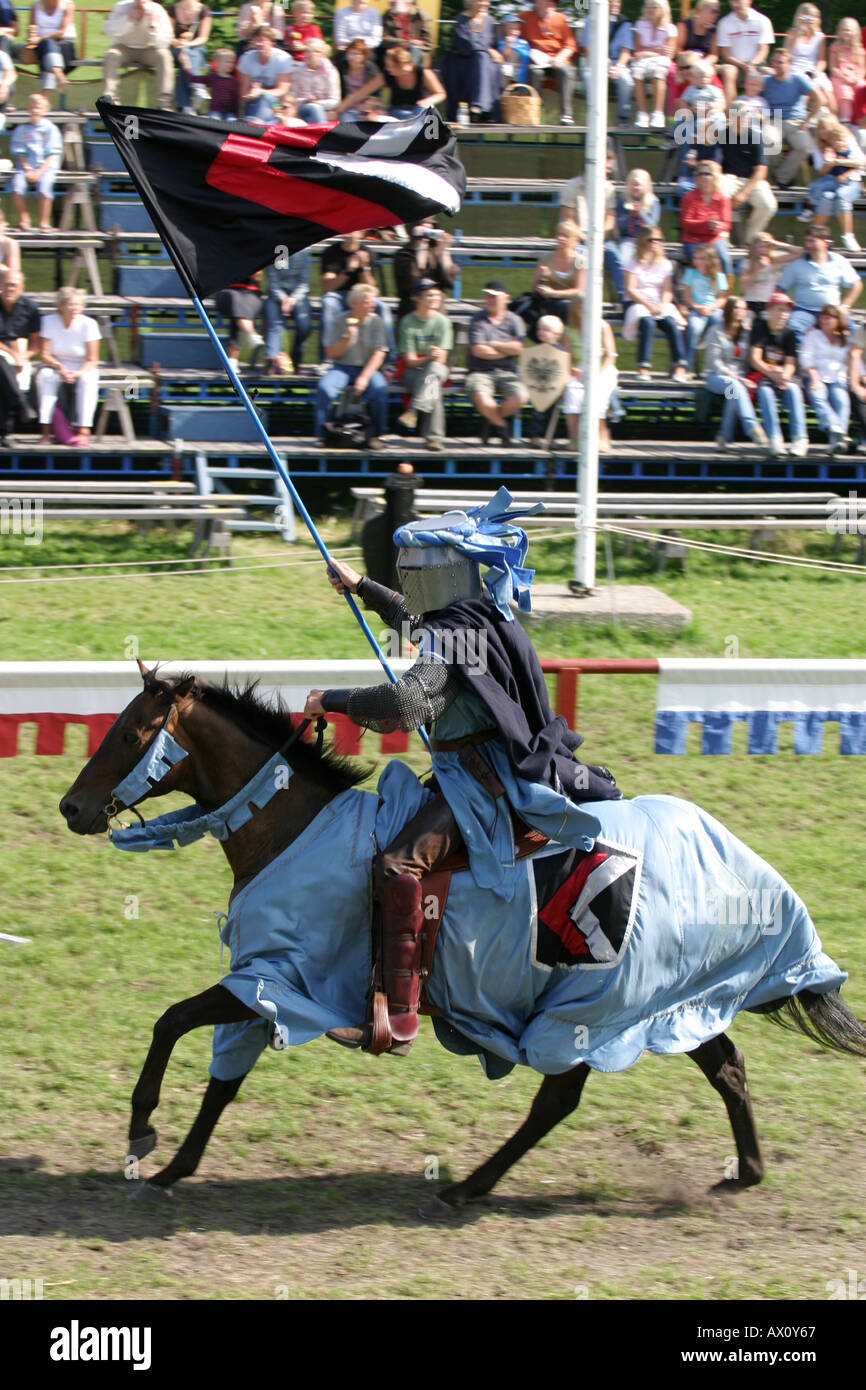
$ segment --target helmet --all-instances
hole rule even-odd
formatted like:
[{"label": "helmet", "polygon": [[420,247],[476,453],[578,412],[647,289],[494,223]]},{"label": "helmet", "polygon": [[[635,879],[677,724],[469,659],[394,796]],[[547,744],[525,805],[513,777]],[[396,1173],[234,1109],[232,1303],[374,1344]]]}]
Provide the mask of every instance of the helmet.
[{"label": "helmet", "polygon": [[412,614],[422,614],[439,610],[458,600],[480,598],[482,591],[478,561],[447,545],[401,546],[398,551],[396,565],[400,586],[408,611]]}]

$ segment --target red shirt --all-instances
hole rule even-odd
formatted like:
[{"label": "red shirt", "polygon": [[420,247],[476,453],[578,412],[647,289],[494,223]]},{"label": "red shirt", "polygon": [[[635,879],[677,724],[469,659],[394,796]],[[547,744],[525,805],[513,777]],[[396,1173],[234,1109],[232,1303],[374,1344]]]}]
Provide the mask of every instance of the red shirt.
[{"label": "red shirt", "polygon": [[[721,235],[730,232],[732,215],[730,198],[721,193],[715,193],[708,204],[697,190],[684,194],[680,206],[680,225],[683,244],[698,244],[711,242]],[[715,223],[714,228],[710,228],[709,223],[713,219]]]},{"label": "red shirt", "polygon": [[866,82],[855,88],[853,99],[851,119],[850,125],[858,125],[866,116]]},{"label": "red shirt", "polygon": [[[312,37],[322,39],[323,35],[319,25],[314,22],[299,23],[287,16],[283,47],[294,58],[303,62],[305,58],[305,45]],[[294,38],[296,34],[301,35],[299,39]]]}]

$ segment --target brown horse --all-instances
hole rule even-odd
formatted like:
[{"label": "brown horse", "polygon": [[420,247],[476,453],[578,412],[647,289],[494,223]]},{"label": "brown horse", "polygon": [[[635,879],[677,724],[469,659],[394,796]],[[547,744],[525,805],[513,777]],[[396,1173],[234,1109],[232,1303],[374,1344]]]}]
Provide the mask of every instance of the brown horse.
[{"label": "brown horse", "polygon": [[[251,689],[240,693],[199,684],[192,675],[169,682],[139,664],[145,688],[120,715],[59,806],[71,831],[84,835],[105,832],[119,808],[171,792],[184,792],[206,813],[231,802],[278,749],[292,770],[290,779],[221,842],[234,875],[233,898],[300,835],[333,799],[362,781],[366,773],[294,737],[290,715],[268,707]],[[172,1005],[155,1024],[152,1043],[133,1094],[129,1154],[141,1159],[155,1147],[158,1135],[149,1120],[159,1101],[161,1084],[174,1046],[185,1033],[204,1025],[233,1024],[262,1017],[219,983],[200,994]],[[445,1188],[425,1214],[447,1213],[490,1191],[505,1172],[578,1105],[590,1067],[583,1061],[562,1074],[545,1075],[526,1121],[500,1149],[465,1180]],[[716,1185],[731,1191],[760,1182],[763,1168],[747,1087],[743,1055],[723,1032],[688,1053],[723,1099],[730,1119],[738,1157],[737,1174]],[[797,1027],[825,1045],[856,1055],[866,1055],[866,1032],[842,1002],[836,989],[821,994],[802,989],[796,998],[775,1000],[757,1009]],[[199,1114],[174,1158],[137,1191],[169,1190],[178,1180],[194,1173],[221,1112],[236,1095],[244,1076],[228,1080],[210,1079]],[[176,760],[154,785],[150,779],[125,802],[114,793],[161,736],[170,736]]]}]

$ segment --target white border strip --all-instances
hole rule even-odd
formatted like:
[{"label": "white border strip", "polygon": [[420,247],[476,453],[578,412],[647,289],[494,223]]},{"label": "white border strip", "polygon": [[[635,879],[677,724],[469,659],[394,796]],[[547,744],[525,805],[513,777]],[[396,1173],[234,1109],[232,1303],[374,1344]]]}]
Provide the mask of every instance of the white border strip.
[{"label": "white border strip", "polygon": [[827,710],[844,711],[866,711],[866,660],[781,659],[777,660],[730,658],[694,659],[693,658],[659,658],[659,677],[657,687],[657,710],[677,711],[749,712],[755,710],[803,712]]}]

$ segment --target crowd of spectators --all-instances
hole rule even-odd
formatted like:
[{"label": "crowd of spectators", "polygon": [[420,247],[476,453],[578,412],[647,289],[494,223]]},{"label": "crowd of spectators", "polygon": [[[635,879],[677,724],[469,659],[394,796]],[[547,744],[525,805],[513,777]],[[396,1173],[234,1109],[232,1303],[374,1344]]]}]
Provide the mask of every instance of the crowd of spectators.
[{"label": "crowd of spectators", "polygon": [[[633,167],[617,185],[610,151],[605,192],[605,272],[610,313],[599,331],[604,375],[599,440],[608,446],[607,420],[620,416],[613,322],[635,351],[638,378],[652,378],[654,336],[665,337],[674,381],[702,378],[706,390],[723,398],[719,446],[733,446],[737,430],[778,454],[785,451],[779,409],[787,413],[792,452],[806,450],[805,401],[810,401],[831,449],[845,447],[851,407],[863,418],[865,392],[860,334],[847,326],[863,282],[848,258],[831,248],[834,234],[844,252],[859,253],[855,221],[866,163],[866,53],[860,21],[845,17],[825,36],[817,6],[800,3],[784,36],[746,0],[700,0],[675,24],[667,0],[632,0],[632,16],[610,0],[608,72],[619,123],[666,134],[680,195],[672,247],[665,248],[661,200],[646,169]],[[412,0],[392,0],[384,13],[361,0],[337,8],[323,33],[312,0],[242,4],[233,45],[212,47],[213,15],[203,0],[119,0],[105,20],[104,95],[116,100],[120,71],[130,63],[154,70],[158,106],[214,116],[297,126],[339,120],[399,118],[441,104],[449,119],[502,120],[501,94],[510,83],[528,83],[557,103],[562,125],[573,123],[573,95],[593,67],[588,23],[572,24],[551,0],[493,19],[489,0],[471,0],[434,51],[429,20]],[[400,380],[405,395],[400,425],[437,448],[444,433],[442,393],[456,354],[448,301],[455,279],[451,234],[429,220],[405,229],[392,264],[398,307],[392,313],[384,268],[361,233],[344,236],[322,252],[319,360],[328,366],[317,391],[316,428],[346,385],[367,402],[376,441],[385,429],[388,382]],[[502,280],[490,280],[466,330],[467,391],[479,415],[481,437],[510,439],[512,420],[527,400],[518,362],[525,343],[546,342],[569,356],[571,375],[562,406],[572,437],[583,397],[580,347],[588,210],[583,174],[576,174],[563,188],[553,250],[538,261],[530,291],[516,297]],[[62,144],[49,104],[76,64],[74,0],[37,0],[22,26],[8,0],[0,0],[0,106],[14,94],[17,61],[36,65],[42,90],[27,103],[28,118],[12,130],[10,192],[19,228],[49,232]],[[312,256],[307,251],[219,294],[234,359],[247,346],[252,363],[279,377],[296,371],[314,329]],[[779,235],[780,189],[806,186],[804,248]],[[17,244],[0,230],[0,281],[21,275]],[[82,385],[73,410],[86,439],[91,411]],[[7,361],[0,414],[17,412]],[[92,346],[76,380],[87,380]]]}]

